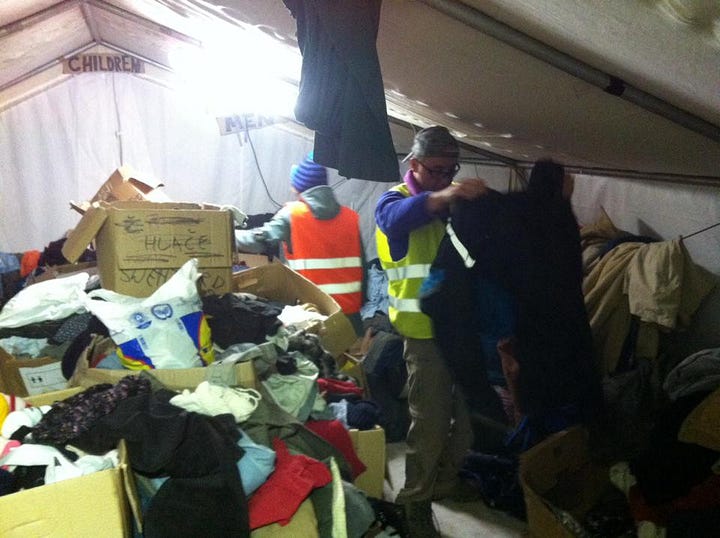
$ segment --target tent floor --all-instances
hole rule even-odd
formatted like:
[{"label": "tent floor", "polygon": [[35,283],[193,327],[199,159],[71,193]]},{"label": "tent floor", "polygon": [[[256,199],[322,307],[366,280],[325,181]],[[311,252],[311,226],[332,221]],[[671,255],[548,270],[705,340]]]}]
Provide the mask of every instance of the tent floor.
[{"label": "tent floor", "polygon": [[[527,536],[527,524],[503,512],[489,508],[482,502],[461,503],[443,500],[439,502],[433,502],[433,511],[439,529],[443,537],[452,538],[519,538]],[[389,478],[385,483],[384,495],[386,500],[393,501],[404,482],[404,457],[408,446],[403,442],[387,443],[387,455]]]}]

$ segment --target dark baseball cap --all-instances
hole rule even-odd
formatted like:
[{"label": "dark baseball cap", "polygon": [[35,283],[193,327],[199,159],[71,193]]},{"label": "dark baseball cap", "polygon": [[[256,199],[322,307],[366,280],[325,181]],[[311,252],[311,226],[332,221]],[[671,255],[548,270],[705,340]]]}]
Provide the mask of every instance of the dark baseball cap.
[{"label": "dark baseball cap", "polygon": [[412,158],[425,157],[445,157],[458,158],[459,154],[459,145],[456,139],[452,136],[447,128],[442,126],[431,126],[421,130],[415,135],[412,147],[410,153],[402,160],[405,162]]}]

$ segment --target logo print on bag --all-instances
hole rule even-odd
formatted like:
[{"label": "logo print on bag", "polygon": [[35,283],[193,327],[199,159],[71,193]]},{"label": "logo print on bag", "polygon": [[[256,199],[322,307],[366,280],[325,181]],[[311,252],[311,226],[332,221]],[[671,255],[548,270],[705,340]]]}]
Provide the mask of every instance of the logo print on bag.
[{"label": "logo print on bag", "polygon": [[130,315],[130,321],[135,324],[135,327],[139,329],[146,329],[151,325],[152,321],[142,312],[136,312]]},{"label": "logo print on bag", "polygon": [[170,318],[173,314],[173,310],[170,304],[165,303],[161,304],[154,305],[151,309],[152,314],[158,319],[162,320]]}]

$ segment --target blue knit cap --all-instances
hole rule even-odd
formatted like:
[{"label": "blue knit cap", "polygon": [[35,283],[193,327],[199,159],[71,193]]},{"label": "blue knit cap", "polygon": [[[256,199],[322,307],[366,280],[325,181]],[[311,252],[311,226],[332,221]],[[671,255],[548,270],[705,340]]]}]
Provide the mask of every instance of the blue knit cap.
[{"label": "blue knit cap", "polygon": [[311,152],[299,165],[293,165],[291,169],[290,180],[292,185],[297,192],[300,193],[310,188],[322,185],[327,185],[327,173],[326,168],[315,163],[312,159],[313,156]]}]

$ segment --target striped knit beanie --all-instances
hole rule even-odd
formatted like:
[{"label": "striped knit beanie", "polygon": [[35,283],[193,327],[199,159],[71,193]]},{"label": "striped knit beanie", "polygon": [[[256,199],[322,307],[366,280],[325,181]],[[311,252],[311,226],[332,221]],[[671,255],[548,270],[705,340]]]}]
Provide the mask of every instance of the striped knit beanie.
[{"label": "striped knit beanie", "polygon": [[291,183],[295,190],[299,193],[303,192],[307,189],[321,185],[327,185],[327,171],[324,167],[315,163],[312,159],[312,154],[310,154],[298,165],[293,165],[290,176]]}]

